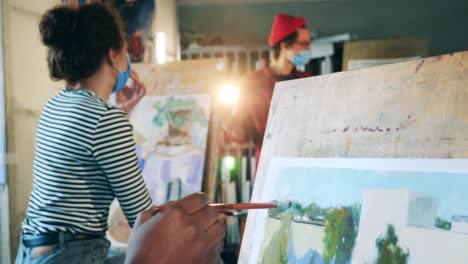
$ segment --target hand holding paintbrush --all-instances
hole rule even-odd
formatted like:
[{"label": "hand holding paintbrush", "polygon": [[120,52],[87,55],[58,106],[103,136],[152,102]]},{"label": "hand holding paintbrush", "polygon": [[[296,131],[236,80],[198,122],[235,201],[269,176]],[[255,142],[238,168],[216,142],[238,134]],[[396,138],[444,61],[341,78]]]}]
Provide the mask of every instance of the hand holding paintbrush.
[{"label": "hand holding paintbrush", "polygon": [[140,213],[133,227],[126,254],[126,263],[142,263],[142,264],[158,262],[159,263],[214,263],[219,257],[225,239],[226,229],[225,223],[221,221],[219,211],[207,205],[206,200],[203,194],[193,194],[178,201],[170,203],[158,208],[154,208]]}]

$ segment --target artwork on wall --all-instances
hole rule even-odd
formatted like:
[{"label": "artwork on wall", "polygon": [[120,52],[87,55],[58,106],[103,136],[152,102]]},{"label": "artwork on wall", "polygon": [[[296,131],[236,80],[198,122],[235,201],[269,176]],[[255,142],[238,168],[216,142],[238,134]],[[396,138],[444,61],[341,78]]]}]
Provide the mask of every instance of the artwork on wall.
[{"label": "artwork on wall", "polygon": [[61,0],[62,5],[73,8],[77,8],[81,5],[89,3],[102,3],[109,4],[115,8],[120,14],[124,22],[126,33],[128,37],[128,51],[132,62],[143,62],[146,51],[148,56],[151,56],[151,51],[148,53],[147,49],[153,46],[154,37],[152,31],[152,25],[155,12],[155,0],[135,0],[131,1],[125,0]]},{"label": "artwork on wall", "polygon": [[194,94],[192,95],[157,96],[147,96],[143,98],[130,114],[130,120],[134,129],[137,153],[145,182],[149,190],[154,203],[160,204],[179,199],[192,193],[201,191],[202,185],[203,169],[207,139],[210,107],[210,95]]},{"label": "artwork on wall", "polygon": [[348,159],[273,158],[270,164],[260,198],[263,202],[278,201],[279,208],[257,212],[253,237],[253,245],[249,263],[354,263],[358,264],[371,263],[464,263],[468,257],[468,253],[464,248],[468,243],[468,193],[465,188],[468,184],[468,163],[463,160]]}]

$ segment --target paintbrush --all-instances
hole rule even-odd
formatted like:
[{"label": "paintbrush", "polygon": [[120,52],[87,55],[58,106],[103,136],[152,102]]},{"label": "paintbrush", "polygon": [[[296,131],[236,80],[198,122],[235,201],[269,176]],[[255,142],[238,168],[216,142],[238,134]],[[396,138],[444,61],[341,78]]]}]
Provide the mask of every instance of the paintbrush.
[{"label": "paintbrush", "polygon": [[[208,204],[208,206],[213,207],[220,211],[221,212],[232,211],[241,210],[258,209],[262,209],[277,208],[279,204],[275,203],[211,203],[213,204]],[[165,206],[161,205],[162,206],[158,206],[153,209],[154,214],[155,214],[164,210]]]}]

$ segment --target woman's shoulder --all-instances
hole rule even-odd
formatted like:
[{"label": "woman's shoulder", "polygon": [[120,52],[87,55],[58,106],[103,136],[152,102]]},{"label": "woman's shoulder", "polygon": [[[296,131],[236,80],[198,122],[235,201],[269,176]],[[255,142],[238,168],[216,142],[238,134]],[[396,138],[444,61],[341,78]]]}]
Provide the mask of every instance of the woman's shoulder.
[{"label": "woman's shoulder", "polygon": [[63,108],[63,110],[73,111],[74,109],[79,110],[94,112],[98,113],[96,114],[102,113],[113,107],[105,101],[100,97],[96,96],[93,92],[89,91],[83,90],[72,91],[66,88],[60,92],[49,100],[46,106],[51,105],[55,105]]},{"label": "woman's shoulder", "polygon": [[90,124],[97,125],[101,119],[110,117],[115,118],[127,118],[126,113],[122,110],[105,101],[91,92],[83,91],[85,92],[70,92],[63,90],[53,97],[49,99],[44,108],[42,116],[46,116],[48,118],[63,120],[76,120]]}]

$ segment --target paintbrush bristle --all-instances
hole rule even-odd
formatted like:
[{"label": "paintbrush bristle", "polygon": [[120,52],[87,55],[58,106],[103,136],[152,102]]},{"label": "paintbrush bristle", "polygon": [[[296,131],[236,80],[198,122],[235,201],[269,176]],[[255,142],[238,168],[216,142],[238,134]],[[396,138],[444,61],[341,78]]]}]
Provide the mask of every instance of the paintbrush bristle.
[{"label": "paintbrush bristle", "polygon": [[275,201],[272,203],[275,203],[278,209],[281,210],[285,210],[289,208],[290,208],[292,203],[289,201]]}]

